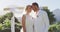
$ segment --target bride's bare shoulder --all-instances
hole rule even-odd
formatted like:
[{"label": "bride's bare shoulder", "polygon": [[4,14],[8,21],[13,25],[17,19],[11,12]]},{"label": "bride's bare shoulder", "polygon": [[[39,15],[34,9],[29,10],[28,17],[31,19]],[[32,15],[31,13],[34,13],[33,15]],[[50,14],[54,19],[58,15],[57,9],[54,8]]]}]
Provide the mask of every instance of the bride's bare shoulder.
[{"label": "bride's bare shoulder", "polygon": [[25,13],[22,17],[23,18],[27,17],[26,16]]}]

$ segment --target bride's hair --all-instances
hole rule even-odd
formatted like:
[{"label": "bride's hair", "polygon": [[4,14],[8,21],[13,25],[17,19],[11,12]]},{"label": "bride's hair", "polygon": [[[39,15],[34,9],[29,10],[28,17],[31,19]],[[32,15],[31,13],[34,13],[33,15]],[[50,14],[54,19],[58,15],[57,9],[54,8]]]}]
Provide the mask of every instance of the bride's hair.
[{"label": "bride's hair", "polygon": [[31,5],[27,5],[25,11],[29,8],[27,7],[33,7]]}]

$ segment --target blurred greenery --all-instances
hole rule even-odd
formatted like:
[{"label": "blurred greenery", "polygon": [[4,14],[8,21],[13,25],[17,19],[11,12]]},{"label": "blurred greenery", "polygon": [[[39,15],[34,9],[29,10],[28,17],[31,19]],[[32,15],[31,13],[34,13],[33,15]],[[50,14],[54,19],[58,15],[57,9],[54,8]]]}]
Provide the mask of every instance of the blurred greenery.
[{"label": "blurred greenery", "polygon": [[[11,30],[11,18],[13,17],[13,13],[11,12],[12,13],[8,13],[2,16],[0,16],[0,32],[2,31],[5,32],[6,30],[6,32],[10,31],[11,32],[10,28]],[[19,20],[15,17],[14,16],[15,20],[15,28],[17,29],[16,32],[19,31],[20,31],[21,25],[20,26],[20,21],[17,21]]]},{"label": "blurred greenery", "polygon": [[15,27],[19,29],[20,30],[22,26],[20,22],[21,21],[17,21],[19,20],[15,17]]},{"label": "blurred greenery", "polygon": [[58,22],[52,25],[50,25],[49,30],[49,32],[60,32],[60,22]]},{"label": "blurred greenery", "polygon": [[12,11],[11,13],[8,13],[2,16],[0,16],[0,24],[1,22],[2,24],[7,17],[10,21],[11,19],[11,18],[13,15]]},{"label": "blurred greenery", "polygon": [[8,13],[4,15],[4,18],[9,18],[7,19],[11,20],[11,18],[13,15],[12,11],[11,13]]},{"label": "blurred greenery", "polygon": [[3,26],[2,22],[1,24],[0,22],[0,30],[2,30]]},{"label": "blurred greenery", "polygon": [[3,23],[6,29],[7,26],[9,28],[11,25],[11,23],[9,19],[7,18],[6,18]]}]

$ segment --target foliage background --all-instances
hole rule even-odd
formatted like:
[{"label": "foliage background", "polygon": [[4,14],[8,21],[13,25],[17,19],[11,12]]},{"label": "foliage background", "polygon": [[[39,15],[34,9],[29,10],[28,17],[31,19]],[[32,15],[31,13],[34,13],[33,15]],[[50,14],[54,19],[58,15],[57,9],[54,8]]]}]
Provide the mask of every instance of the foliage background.
[{"label": "foliage background", "polygon": [[[11,32],[11,18],[13,17],[13,13],[9,12],[11,13],[8,13],[2,16],[0,16],[0,32]],[[20,23],[16,17],[14,17],[15,19],[15,31],[17,32],[18,31],[19,32],[21,27]]]}]

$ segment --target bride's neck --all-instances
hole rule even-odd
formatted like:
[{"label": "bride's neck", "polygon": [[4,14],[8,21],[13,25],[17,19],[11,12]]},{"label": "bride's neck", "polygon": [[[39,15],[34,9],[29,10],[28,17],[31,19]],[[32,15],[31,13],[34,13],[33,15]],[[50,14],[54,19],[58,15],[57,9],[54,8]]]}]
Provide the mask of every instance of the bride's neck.
[{"label": "bride's neck", "polygon": [[26,13],[26,15],[29,15],[29,13]]}]

